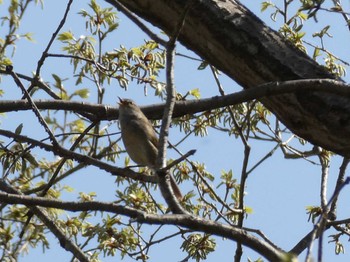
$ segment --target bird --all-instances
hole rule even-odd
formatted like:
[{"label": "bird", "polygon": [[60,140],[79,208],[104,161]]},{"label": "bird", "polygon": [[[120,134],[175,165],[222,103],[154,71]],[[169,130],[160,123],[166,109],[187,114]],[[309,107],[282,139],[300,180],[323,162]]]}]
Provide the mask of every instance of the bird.
[{"label": "bird", "polygon": [[[154,169],[155,168],[158,151],[158,137],[151,123],[134,101],[130,99],[123,99],[119,97],[119,120],[122,140],[125,147],[126,151],[130,157],[136,164],[149,167],[149,168]],[[182,194],[173,176],[169,172],[170,184],[175,196],[180,202],[182,199]]]}]

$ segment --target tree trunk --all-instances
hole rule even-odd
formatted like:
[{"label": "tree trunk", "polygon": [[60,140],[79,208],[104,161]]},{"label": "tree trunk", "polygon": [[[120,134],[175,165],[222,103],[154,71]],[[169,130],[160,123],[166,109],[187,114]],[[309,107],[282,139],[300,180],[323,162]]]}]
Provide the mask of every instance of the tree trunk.
[{"label": "tree trunk", "polygon": [[[319,65],[304,53],[293,46],[278,33],[269,28],[258,18],[238,1],[230,0],[195,0],[186,17],[186,22],[180,33],[179,40],[182,44],[193,51],[233,79],[244,88],[254,87],[268,82],[303,79],[336,78],[323,67]],[[315,144],[350,158],[350,103],[349,99],[335,94],[306,91],[295,92],[297,93],[267,97],[259,100],[270,110],[292,131],[297,135]],[[170,35],[182,15],[189,0],[117,0],[133,12],[163,30]],[[113,5],[117,6],[114,0],[105,0]]]}]

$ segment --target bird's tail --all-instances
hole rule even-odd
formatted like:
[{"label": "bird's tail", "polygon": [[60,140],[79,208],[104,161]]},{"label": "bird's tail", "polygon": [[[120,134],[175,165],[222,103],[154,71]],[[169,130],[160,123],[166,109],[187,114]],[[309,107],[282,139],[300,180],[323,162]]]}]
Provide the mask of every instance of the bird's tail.
[{"label": "bird's tail", "polygon": [[183,197],[181,192],[174,177],[170,174],[169,173],[170,178],[170,182],[172,189],[174,193],[174,194],[179,201],[181,201]]}]

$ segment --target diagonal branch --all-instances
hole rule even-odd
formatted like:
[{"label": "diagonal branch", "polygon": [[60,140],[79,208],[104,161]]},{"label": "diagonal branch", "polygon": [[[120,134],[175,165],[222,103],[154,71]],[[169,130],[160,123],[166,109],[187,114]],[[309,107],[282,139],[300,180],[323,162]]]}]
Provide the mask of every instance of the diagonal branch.
[{"label": "diagonal branch", "polygon": [[[345,179],[346,169],[349,163],[350,159],[346,158],[343,158],[343,161],[340,167],[335,189],[334,191],[338,191],[341,186],[342,188],[342,186],[345,181]],[[336,219],[337,215],[337,208],[338,200],[338,196],[336,196],[331,206],[330,211],[328,215],[330,220],[332,221]]]},{"label": "diagonal branch", "polygon": [[[42,67],[47,56],[49,50],[59,32],[64,25],[66,21],[70,8],[73,2],[73,0],[69,0],[64,14],[56,30],[52,35],[47,46],[38,62],[36,72],[35,77],[38,78],[40,77],[40,73],[41,67]],[[28,88],[28,92],[30,92],[30,91]]]},{"label": "diagonal branch", "polygon": [[31,108],[38,119],[40,124],[42,125],[49,136],[49,137],[51,141],[54,146],[58,146],[58,143],[55,137],[48,126],[46,122],[39,111],[38,108],[32,99],[29,93],[25,88],[15,72],[14,73],[13,68],[12,66],[8,66],[7,65],[6,70],[13,78],[18,87],[20,88],[24,95],[24,96],[28,101],[31,107]]},{"label": "diagonal branch", "polygon": [[124,5],[117,1],[113,1],[113,5],[115,5],[118,10],[119,10],[123,13],[145,33],[152,39],[165,47],[167,44],[168,43],[157,35],[150,29],[134,14],[126,7]]},{"label": "diagonal branch", "polygon": [[[85,255],[83,251],[76,245],[66,236],[64,234],[54,222],[39,208],[34,205],[30,205],[29,209],[41,220],[58,239],[60,243],[61,247],[70,252],[77,258],[82,262],[88,262],[89,260]],[[2,179],[0,179],[0,190],[10,193],[4,195],[8,195],[10,194],[14,196],[15,198],[19,198],[24,197],[20,192],[13,188],[9,185]]]},{"label": "diagonal branch", "polygon": [[25,136],[19,135],[9,131],[0,129],[0,135],[11,138],[15,139],[18,141],[28,143],[36,147],[38,147],[59,156],[74,160],[78,162],[97,167],[100,169],[112,174],[113,175],[119,176],[145,182],[155,183],[159,182],[156,176],[151,176],[140,173],[135,172],[128,168],[119,168],[97,159],[71,151],[61,147],[55,147],[51,145],[42,142]]},{"label": "diagonal branch", "polygon": [[[192,8],[187,17],[186,22],[179,36],[179,41],[186,47],[192,50],[204,60],[211,64],[226,74],[244,88],[249,89],[270,82],[306,79],[337,79],[325,67],[318,64],[306,54],[298,49],[280,34],[267,26],[254,14],[238,1],[205,0],[201,1],[195,1],[196,5]],[[305,93],[298,92],[279,96],[268,97],[260,100],[279,120],[295,134],[312,143],[347,157],[350,156],[350,123],[349,119],[350,111],[350,98],[316,92]],[[134,13],[158,27],[169,35],[173,29],[173,21],[178,21],[185,10],[187,1],[147,0],[117,0]],[[115,6],[116,0],[105,0]]]},{"label": "diagonal branch", "polygon": [[[44,91],[53,98],[58,100],[61,99],[45,82],[38,79],[36,79],[20,73],[16,73],[16,74],[19,78],[34,83],[36,87],[37,86],[42,90]],[[10,74],[5,70],[1,70],[0,68],[0,74]]]}]

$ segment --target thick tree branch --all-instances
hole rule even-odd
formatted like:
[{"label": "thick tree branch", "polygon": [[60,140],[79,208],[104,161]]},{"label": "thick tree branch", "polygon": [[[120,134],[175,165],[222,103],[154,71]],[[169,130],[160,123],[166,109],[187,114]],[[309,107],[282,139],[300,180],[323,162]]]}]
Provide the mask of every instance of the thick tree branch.
[{"label": "thick tree branch", "polygon": [[[306,79],[302,80],[295,80],[280,82],[272,82],[260,85],[256,87],[223,96],[216,96],[209,98],[195,100],[177,101],[174,108],[173,117],[179,117],[188,114],[193,114],[209,110],[237,104],[257,99],[293,93],[300,94],[307,94],[314,91],[331,95],[340,96],[350,99],[350,89],[348,85],[342,82],[331,79]],[[83,102],[48,100],[34,100],[34,102],[39,109],[48,109],[73,111],[77,113],[92,113],[91,120],[113,120],[118,118],[118,108],[114,106],[101,105]],[[21,100],[2,100],[0,103],[0,112],[7,112],[25,110],[30,110],[30,105],[27,101]],[[164,108],[164,104],[157,104],[155,105],[141,107],[144,112],[149,119],[161,119]]]},{"label": "thick tree branch", "polygon": [[[289,80],[330,78],[335,79],[326,69],[318,64],[275,31],[268,27],[258,18],[238,1],[204,0],[195,2],[195,6],[190,11],[179,37],[180,42],[233,79],[246,89],[258,86],[264,83]],[[317,145],[345,156],[350,156],[350,142],[348,138],[350,134],[350,98],[318,92],[298,93],[260,99],[289,129],[299,136]],[[168,1],[164,0],[117,0],[134,13],[170,34],[173,30],[179,17],[183,14],[187,1],[183,0]],[[117,7],[116,0],[104,0]]]}]

